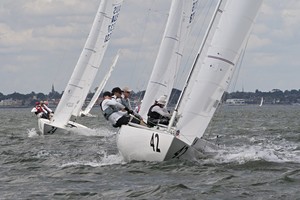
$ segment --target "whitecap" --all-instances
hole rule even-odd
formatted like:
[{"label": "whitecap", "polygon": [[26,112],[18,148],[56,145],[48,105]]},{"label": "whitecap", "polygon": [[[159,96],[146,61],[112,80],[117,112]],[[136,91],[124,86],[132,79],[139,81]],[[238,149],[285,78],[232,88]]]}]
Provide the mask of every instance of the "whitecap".
[{"label": "whitecap", "polygon": [[224,163],[237,162],[241,164],[249,161],[264,160],[268,162],[273,162],[280,163],[289,162],[300,163],[300,152],[296,150],[298,145],[293,144],[289,144],[285,141],[284,143],[278,144],[266,143],[268,144],[262,143],[252,146],[230,147],[225,147],[219,150],[217,154],[214,158],[218,161]]},{"label": "whitecap", "polygon": [[31,128],[33,129],[27,129],[28,138],[29,137],[38,137],[39,135],[35,128]]},{"label": "whitecap", "polygon": [[78,166],[83,166],[100,167],[114,165],[121,164],[125,164],[125,163],[121,155],[119,154],[106,155],[106,152],[104,152],[104,157],[99,161],[95,160],[91,161],[86,161],[82,160],[69,162],[62,164],[61,167]]}]

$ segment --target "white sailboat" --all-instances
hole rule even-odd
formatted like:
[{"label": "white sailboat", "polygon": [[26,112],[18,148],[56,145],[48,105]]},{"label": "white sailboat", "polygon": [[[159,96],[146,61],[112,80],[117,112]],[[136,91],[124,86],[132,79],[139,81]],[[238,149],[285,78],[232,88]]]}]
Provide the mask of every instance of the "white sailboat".
[{"label": "white sailboat", "polygon": [[[215,11],[207,32],[205,36],[188,78],[174,112],[168,128],[160,127],[150,128],[146,128],[132,124],[123,126],[119,129],[117,141],[119,151],[126,161],[134,160],[143,161],[162,161],[180,157],[190,150],[196,148],[201,147],[201,138],[210,122],[223,94],[227,90],[236,67],[236,64],[242,48],[249,34],[255,18],[263,0],[220,0]],[[177,124],[173,123],[175,116],[179,118]]]},{"label": "white sailboat", "polygon": [[90,112],[97,100],[99,96],[106,84],[111,75],[111,74],[114,69],[119,58],[120,52],[118,52],[118,53],[115,57],[112,64],[109,69],[102,81],[100,83],[96,91],[87,107],[82,111],[80,112],[80,116],[93,116],[90,113]]},{"label": "white sailboat", "polygon": [[76,130],[77,129],[87,129],[87,127],[77,123],[69,121],[72,115],[74,116],[78,116],[99,68],[116,23],[118,18],[123,0],[102,0],[100,4],[96,15],[90,32],[84,47],[77,63],[70,79],[64,91],[64,93],[59,103],[51,120],[43,119],[39,119],[38,122],[39,130],[44,134],[63,133]]},{"label": "white sailboat", "polygon": [[262,96],[261,99],[259,106],[261,107],[263,105],[264,99]]}]

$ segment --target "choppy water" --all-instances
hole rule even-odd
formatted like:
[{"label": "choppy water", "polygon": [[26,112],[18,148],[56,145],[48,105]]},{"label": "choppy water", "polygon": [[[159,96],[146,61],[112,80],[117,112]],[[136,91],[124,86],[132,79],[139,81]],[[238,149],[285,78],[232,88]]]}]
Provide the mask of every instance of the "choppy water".
[{"label": "choppy water", "polygon": [[[115,130],[100,117],[92,118],[84,118],[80,120],[83,124],[93,128],[93,132],[89,133],[62,135],[41,136],[37,135],[37,119],[30,113],[30,109],[0,109],[0,141],[1,145],[0,154],[0,199],[273,199],[300,199],[300,106],[245,106],[241,107],[222,107],[214,118],[212,123],[207,131],[206,137],[211,141],[220,144],[216,155],[204,159],[191,161],[183,161],[177,160],[159,163],[143,162],[137,162],[125,163],[118,153],[115,142]],[[92,112],[97,114],[97,108]]]}]

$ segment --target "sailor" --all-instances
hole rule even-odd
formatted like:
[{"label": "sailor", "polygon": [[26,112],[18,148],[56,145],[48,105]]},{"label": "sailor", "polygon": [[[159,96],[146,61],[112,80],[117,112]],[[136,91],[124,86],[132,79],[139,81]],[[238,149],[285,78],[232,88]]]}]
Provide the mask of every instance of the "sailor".
[{"label": "sailor", "polygon": [[129,123],[130,119],[130,116],[126,113],[129,112],[130,112],[126,107],[112,98],[112,94],[108,91],[107,91],[103,93],[103,100],[100,104],[104,116],[107,120],[111,122],[111,124],[115,127],[120,127]]},{"label": "sailor", "polygon": [[122,93],[121,104],[128,108],[130,110],[133,110],[133,116],[134,114],[134,117],[140,120],[142,120],[142,117],[136,112],[132,108],[129,97],[130,97],[130,95],[132,91],[132,90],[128,88],[130,87],[124,87],[122,91]]},{"label": "sailor", "polygon": [[154,104],[150,107],[147,116],[148,114],[147,125],[150,127],[152,127],[159,124],[168,125],[171,116],[170,114],[165,107],[166,101],[166,96],[161,96],[160,98],[156,100]]},{"label": "sailor", "polygon": [[48,119],[48,117],[46,113],[46,112],[41,105],[41,104],[40,102],[36,102],[35,105],[35,106],[31,111],[31,112],[36,114],[39,118],[43,118]]},{"label": "sailor", "polygon": [[116,88],[113,88],[111,92],[112,94],[112,98],[114,98],[117,102],[122,103],[122,90],[118,87],[114,87]]},{"label": "sailor", "polygon": [[41,106],[45,112],[49,120],[52,116],[53,114],[53,111],[46,105],[48,105],[48,101],[42,101],[40,102]]},{"label": "sailor", "polygon": [[135,106],[134,112],[139,113],[141,106],[143,100],[141,100],[138,104],[137,102],[136,108]]},{"label": "sailor", "polygon": [[132,91],[133,90],[129,89],[129,87],[124,87],[122,91],[122,104],[131,110],[132,110],[132,109],[131,105],[130,100],[129,98]]}]

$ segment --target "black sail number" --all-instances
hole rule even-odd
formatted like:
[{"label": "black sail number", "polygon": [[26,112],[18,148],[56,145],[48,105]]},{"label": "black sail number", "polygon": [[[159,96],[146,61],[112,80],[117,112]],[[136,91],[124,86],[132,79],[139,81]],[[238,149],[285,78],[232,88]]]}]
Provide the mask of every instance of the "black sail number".
[{"label": "black sail number", "polygon": [[153,133],[150,141],[150,145],[153,149],[154,152],[161,152],[159,146],[159,134],[155,133],[157,134]]},{"label": "black sail number", "polygon": [[52,128],[46,133],[50,134],[53,134],[57,129],[57,127],[52,126]]}]

